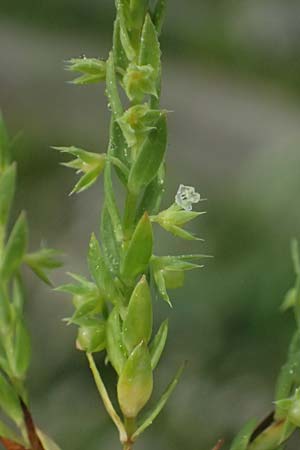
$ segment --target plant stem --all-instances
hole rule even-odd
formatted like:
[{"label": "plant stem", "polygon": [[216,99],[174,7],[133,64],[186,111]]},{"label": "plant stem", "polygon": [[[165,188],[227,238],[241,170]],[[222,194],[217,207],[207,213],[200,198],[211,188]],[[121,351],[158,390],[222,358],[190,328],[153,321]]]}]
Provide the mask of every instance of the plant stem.
[{"label": "plant stem", "polygon": [[86,353],[90,368],[92,372],[97,388],[102,399],[105,407],[109,415],[115,424],[119,431],[120,437],[121,442],[127,442],[127,434],[124,425],[114,408],[109,397],[106,389],[99,372],[97,368],[93,357],[91,353]]}]

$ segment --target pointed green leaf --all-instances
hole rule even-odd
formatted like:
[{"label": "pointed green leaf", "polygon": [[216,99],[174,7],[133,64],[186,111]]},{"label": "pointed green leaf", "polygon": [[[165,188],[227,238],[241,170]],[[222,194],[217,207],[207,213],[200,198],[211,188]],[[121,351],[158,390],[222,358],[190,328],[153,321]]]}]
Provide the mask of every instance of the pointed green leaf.
[{"label": "pointed green leaf", "polygon": [[120,320],[119,314],[117,308],[115,307],[110,314],[107,323],[106,332],[107,352],[109,360],[112,365],[118,374],[120,374],[126,361],[127,356],[125,347],[122,340],[122,336]]},{"label": "pointed green leaf", "polygon": [[158,33],[159,35],[161,32],[163,23],[166,11],[167,4],[167,0],[157,0],[153,14],[153,22],[155,26]]},{"label": "pointed green leaf", "polygon": [[149,132],[149,134],[144,143],[139,153],[137,158],[132,166],[129,176],[128,187],[131,192],[138,194],[142,188],[147,186],[153,179],[156,175],[164,158],[167,144],[167,126],[165,114],[162,114],[156,125],[155,129]]},{"label": "pointed green leaf", "polygon": [[155,270],[153,274],[156,285],[157,288],[159,293],[163,299],[164,300],[168,303],[171,308],[172,306],[172,304],[170,300],[169,296],[167,292],[165,280],[163,272],[163,270]]},{"label": "pointed green leaf", "polygon": [[0,406],[3,411],[18,425],[22,424],[23,418],[23,414],[18,397],[13,388],[0,372]]},{"label": "pointed green leaf", "polygon": [[145,213],[138,223],[131,240],[122,265],[122,276],[125,281],[131,284],[138,275],[145,272],[149,263],[152,253],[153,239],[152,226],[147,213]]},{"label": "pointed green leaf", "polygon": [[154,76],[156,79],[159,77],[161,70],[161,55],[160,46],[157,35],[157,32],[149,14],[147,14],[142,33],[141,42],[140,52],[139,57],[139,65],[150,65],[154,70]]},{"label": "pointed green leaf", "polygon": [[6,246],[2,263],[2,268],[1,272],[4,280],[8,280],[19,268],[22,262],[27,249],[28,233],[26,218],[24,213],[21,213],[18,219],[13,228]]},{"label": "pointed green leaf", "polygon": [[18,317],[16,324],[15,334],[14,351],[14,374],[17,378],[22,379],[24,378],[28,369],[30,361],[31,355],[31,343],[29,334],[22,317]]},{"label": "pointed green leaf", "polygon": [[179,237],[186,240],[198,240],[203,241],[203,239],[199,238],[191,233],[183,229],[178,226],[172,225],[168,225],[163,227],[165,228],[165,229],[173,234],[174,236]]},{"label": "pointed green leaf", "polygon": [[116,167],[116,171],[119,177],[123,184],[127,185],[128,175],[128,146],[118,123],[118,122],[114,121],[112,125],[111,133],[110,154],[110,158],[114,157],[121,161],[125,165],[126,169],[126,177],[123,171]]},{"label": "pointed green leaf", "polygon": [[101,225],[101,239],[103,250],[107,265],[113,273],[118,273],[119,267],[120,254],[120,250],[119,245],[116,239],[115,232],[112,224],[110,214],[105,203],[102,210]]},{"label": "pointed green leaf", "polygon": [[73,72],[80,72],[84,74],[93,75],[98,76],[104,82],[106,75],[106,62],[100,59],[83,57],[81,58],[73,58],[67,61],[66,62],[65,70]]},{"label": "pointed green leaf", "polygon": [[118,17],[115,22],[114,30],[113,43],[114,64],[117,69],[121,69],[125,74],[128,64],[128,59],[125,52],[121,41],[120,32],[120,21]]},{"label": "pointed green leaf", "polygon": [[15,190],[16,168],[15,164],[12,164],[5,169],[2,173],[0,171],[0,231],[5,229],[8,219],[10,210],[14,195]]},{"label": "pointed green leaf", "polygon": [[69,82],[72,84],[80,86],[92,84],[101,82],[105,79],[102,74],[98,74],[94,75],[85,74],[76,78]]},{"label": "pointed green leaf", "polygon": [[108,98],[111,110],[114,118],[120,117],[123,113],[123,109],[119,94],[116,76],[113,55],[111,52],[107,61],[107,87],[106,91]]},{"label": "pointed green leaf", "polygon": [[76,324],[78,323],[78,319],[81,319],[94,314],[101,312],[103,305],[101,299],[91,299],[93,300],[88,300],[79,305],[72,317],[69,319],[69,323],[73,323]]},{"label": "pointed green leaf", "polygon": [[156,405],[145,417],[142,421],[141,425],[137,429],[135,433],[133,434],[132,439],[134,442],[144,431],[144,430],[150,426],[162,410],[172,393],[178,383],[184,369],[185,365],[184,363],[179,369],[175,375],[175,376],[165,391]]},{"label": "pointed green leaf", "polygon": [[153,377],[149,352],[145,343],[141,342],[132,352],[129,356],[124,366],[118,381],[117,390],[119,403],[124,416],[128,418],[135,418],[148,401],[151,395],[153,387]]},{"label": "pointed green leaf", "polygon": [[291,288],[286,294],[284,298],[284,300],[280,307],[281,311],[285,311],[295,306],[296,300],[296,292],[295,288]]},{"label": "pointed green leaf", "polygon": [[[123,240],[123,231],[120,216],[116,202],[115,196],[112,183],[111,162],[107,161],[104,172],[104,179],[105,201],[106,205],[109,212],[117,240],[120,244]],[[111,151],[111,146],[110,149]]]},{"label": "pointed green leaf", "polygon": [[161,357],[161,355],[164,349],[168,333],[168,320],[165,320],[161,325],[154,339],[150,345],[149,349],[151,358],[151,365],[153,371],[156,367]]},{"label": "pointed green leaf", "polygon": [[256,421],[255,419],[248,422],[244,426],[234,439],[230,448],[230,450],[245,450],[249,447],[248,446],[251,436],[257,425],[257,419]]},{"label": "pointed green leaf", "polygon": [[131,296],[123,325],[123,341],[129,353],[142,341],[148,343],[151,337],[152,331],[152,323],[153,319],[152,314],[152,306],[150,290],[145,276],[143,276],[136,286]]},{"label": "pointed green leaf", "polygon": [[118,0],[118,14],[120,25],[120,39],[125,53],[129,61],[131,61],[135,58],[136,54],[134,49],[132,46],[129,35],[128,33],[126,20],[125,15],[125,4],[124,0]]},{"label": "pointed green leaf", "polygon": [[0,326],[3,334],[4,333],[8,333],[10,328],[11,316],[11,307],[7,292],[8,291],[4,288],[3,284],[0,279]]},{"label": "pointed green leaf", "polygon": [[143,23],[145,19],[146,12],[148,5],[148,1],[150,0],[131,0],[130,3],[130,21],[131,27],[139,32],[143,25]]},{"label": "pointed green leaf", "polygon": [[74,187],[70,193],[70,195],[71,195],[75,193],[80,193],[86,190],[92,186],[97,180],[100,174],[101,170],[98,166],[92,170],[84,174],[79,180]]},{"label": "pointed green leaf", "polygon": [[37,276],[43,281],[47,284],[51,286],[52,284],[47,274],[47,270],[50,270],[61,267],[64,264],[57,258],[60,254],[59,252],[53,249],[46,248],[42,248],[36,252],[32,253],[27,253],[24,258],[24,261]]},{"label": "pointed green leaf", "polygon": [[158,174],[151,182],[146,188],[138,210],[138,218],[146,211],[150,214],[157,214],[160,207],[161,202],[164,191],[165,181],[165,173],[164,162],[159,169]]},{"label": "pointed green leaf", "polygon": [[94,234],[92,234],[89,246],[88,260],[89,266],[90,271],[99,289],[105,297],[114,304],[120,303],[121,299],[120,294],[115,285],[114,281],[110,272],[107,267],[101,251],[100,246]]}]

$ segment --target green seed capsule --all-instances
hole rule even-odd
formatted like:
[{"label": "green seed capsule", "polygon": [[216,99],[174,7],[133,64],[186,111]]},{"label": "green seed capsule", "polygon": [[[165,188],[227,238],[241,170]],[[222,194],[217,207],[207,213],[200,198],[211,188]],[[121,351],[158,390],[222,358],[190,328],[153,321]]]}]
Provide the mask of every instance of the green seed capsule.
[{"label": "green seed capsule", "polygon": [[153,387],[153,378],[150,355],[145,343],[141,342],[133,351],[126,362],[119,379],[117,388],[118,394],[118,398],[121,409],[125,417],[130,418],[135,418],[148,401],[151,395]]},{"label": "green seed capsule", "polygon": [[152,307],[150,290],[145,276],[144,275],[135,288],[129,302],[128,309],[123,325],[123,341],[129,353],[142,341],[148,343],[152,333]]},{"label": "green seed capsule", "polygon": [[105,332],[105,326],[104,322],[100,322],[96,325],[88,326],[84,326],[79,328],[77,341],[77,347],[81,350],[91,353],[100,351],[104,349],[106,345]]}]

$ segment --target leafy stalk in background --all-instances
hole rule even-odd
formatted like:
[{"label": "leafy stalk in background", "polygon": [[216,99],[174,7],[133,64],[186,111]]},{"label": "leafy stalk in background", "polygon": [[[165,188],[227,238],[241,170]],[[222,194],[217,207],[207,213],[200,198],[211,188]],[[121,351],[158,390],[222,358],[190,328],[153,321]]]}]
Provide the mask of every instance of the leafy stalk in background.
[{"label": "leafy stalk in background", "polygon": [[[183,370],[183,364],[179,369],[154,407],[141,416],[142,411],[153,394],[153,373],[160,359],[168,335],[168,320],[164,321],[157,331],[153,330],[152,300],[155,293],[171,305],[168,290],[183,285],[184,272],[200,267],[196,262],[204,256],[200,255],[158,256],[153,254],[153,224],[156,223],[176,236],[186,239],[198,239],[182,227],[201,213],[192,212],[192,204],[200,202],[200,196],[192,187],[180,185],[174,204],[164,211],[159,211],[165,180],[165,154],[167,146],[167,112],[160,107],[161,75],[161,54],[159,40],[165,9],[165,0],[150,1],[146,0],[117,0],[113,37],[113,47],[106,61],[86,57],[70,60],[67,64],[67,70],[81,73],[72,83],[82,85],[106,80],[106,92],[111,112],[110,135],[107,152],[99,155],[76,147],[54,147],[59,150],[74,155],[75,159],[63,164],[83,174],[72,192],[80,192],[91,186],[103,171],[105,192],[99,236],[91,235],[88,256],[88,262],[91,279],[72,274],[73,281],[57,289],[72,294],[75,311],[69,322],[78,326],[77,348],[86,352],[90,367],[107,412],[118,429],[121,442],[124,450],[130,450],[135,442],[161,411],[177,383]],[[111,364],[116,372],[118,406],[113,404],[94,359],[96,352],[105,352],[107,363]],[[125,194],[125,205],[121,208],[117,205],[115,191],[117,180],[123,187]]]},{"label": "leafy stalk in background", "polygon": [[24,317],[24,309],[25,295],[21,272],[21,268],[25,264],[31,268],[45,283],[51,284],[47,274],[48,269],[59,267],[60,263],[57,258],[57,252],[51,249],[43,248],[34,253],[28,253],[28,228],[26,216],[22,211],[11,228],[10,226],[10,214],[16,186],[16,165],[11,159],[11,152],[12,142],[9,138],[1,114],[0,115],[0,407],[7,420],[0,422],[0,441],[7,450],[23,450],[27,449],[38,450],[58,450],[57,446],[35,426],[28,408],[28,393],[26,387],[26,378],[31,356],[31,350],[30,339]]}]

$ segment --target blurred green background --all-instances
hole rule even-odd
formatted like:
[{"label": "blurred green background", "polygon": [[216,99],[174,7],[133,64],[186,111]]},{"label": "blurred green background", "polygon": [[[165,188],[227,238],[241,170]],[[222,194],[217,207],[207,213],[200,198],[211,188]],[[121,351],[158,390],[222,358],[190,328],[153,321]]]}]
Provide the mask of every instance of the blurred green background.
[{"label": "blurred green background", "polygon": [[[164,57],[164,107],[175,112],[169,115],[170,141],[168,157],[168,182],[164,205],[169,206],[180,183],[193,185],[209,200],[204,204],[208,214],[199,220],[194,231],[206,239],[204,244],[184,243],[161,232],[157,233],[157,253],[206,252],[215,256],[202,271],[187,275],[187,287],[173,294],[174,310],[170,311],[161,301],[155,303],[158,319],[170,316],[171,326],[166,355],[156,373],[157,391],[161,391],[183,359],[189,361],[184,377],[164,412],[138,445],[138,449],[210,449],[218,438],[225,437],[227,442],[245,421],[252,416],[262,417],[270,411],[277,372],[285,357],[286,348],[293,329],[293,317],[279,313],[279,306],[285,292],[294,280],[290,256],[290,238],[300,236],[299,194],[300,190],[300,113],[299,2],[295,0],[253,0],[249,2],[234,0],[169,0],[169,11],[162,41]],[[0,7],[0,104],[12,135],[21,131],[16,153],[19,169],[19,185],[16,208],[26,208],[29,217],[32,249],[42,241],[65,252],[65,271],[86,271],[86,253],[90,232],[97,229],[102,195],[101,183],[79,196],[67,197],[75,181],[72,173],[59,166],[59,155],[50,149],[50,145],[77,145],[95,151],[106,151],[108,116],[103,86],[80,88],[66,84],[69,75],[63,71],[63,61],[69,57],[81,55],[106,57],[110,45],[114,2],[110,0],[2,0]],[[33,342],[33,362],[29,377],[33,412],[41,428],[48,430],[64,449],[81,449],[118,448],[115,432],[100,403],[83,355],[74,349],[75,328],[67,327],[61,320],[71,312],[69,299],[44,287],[28,273],[28,314]],[[55,284],[65,280],[64,270],[54,276]],[[105,369],[105,379],[112,384],[116,383],[111,372]],[[289,444],[289,448],[299,448],[299,442]]]}]

